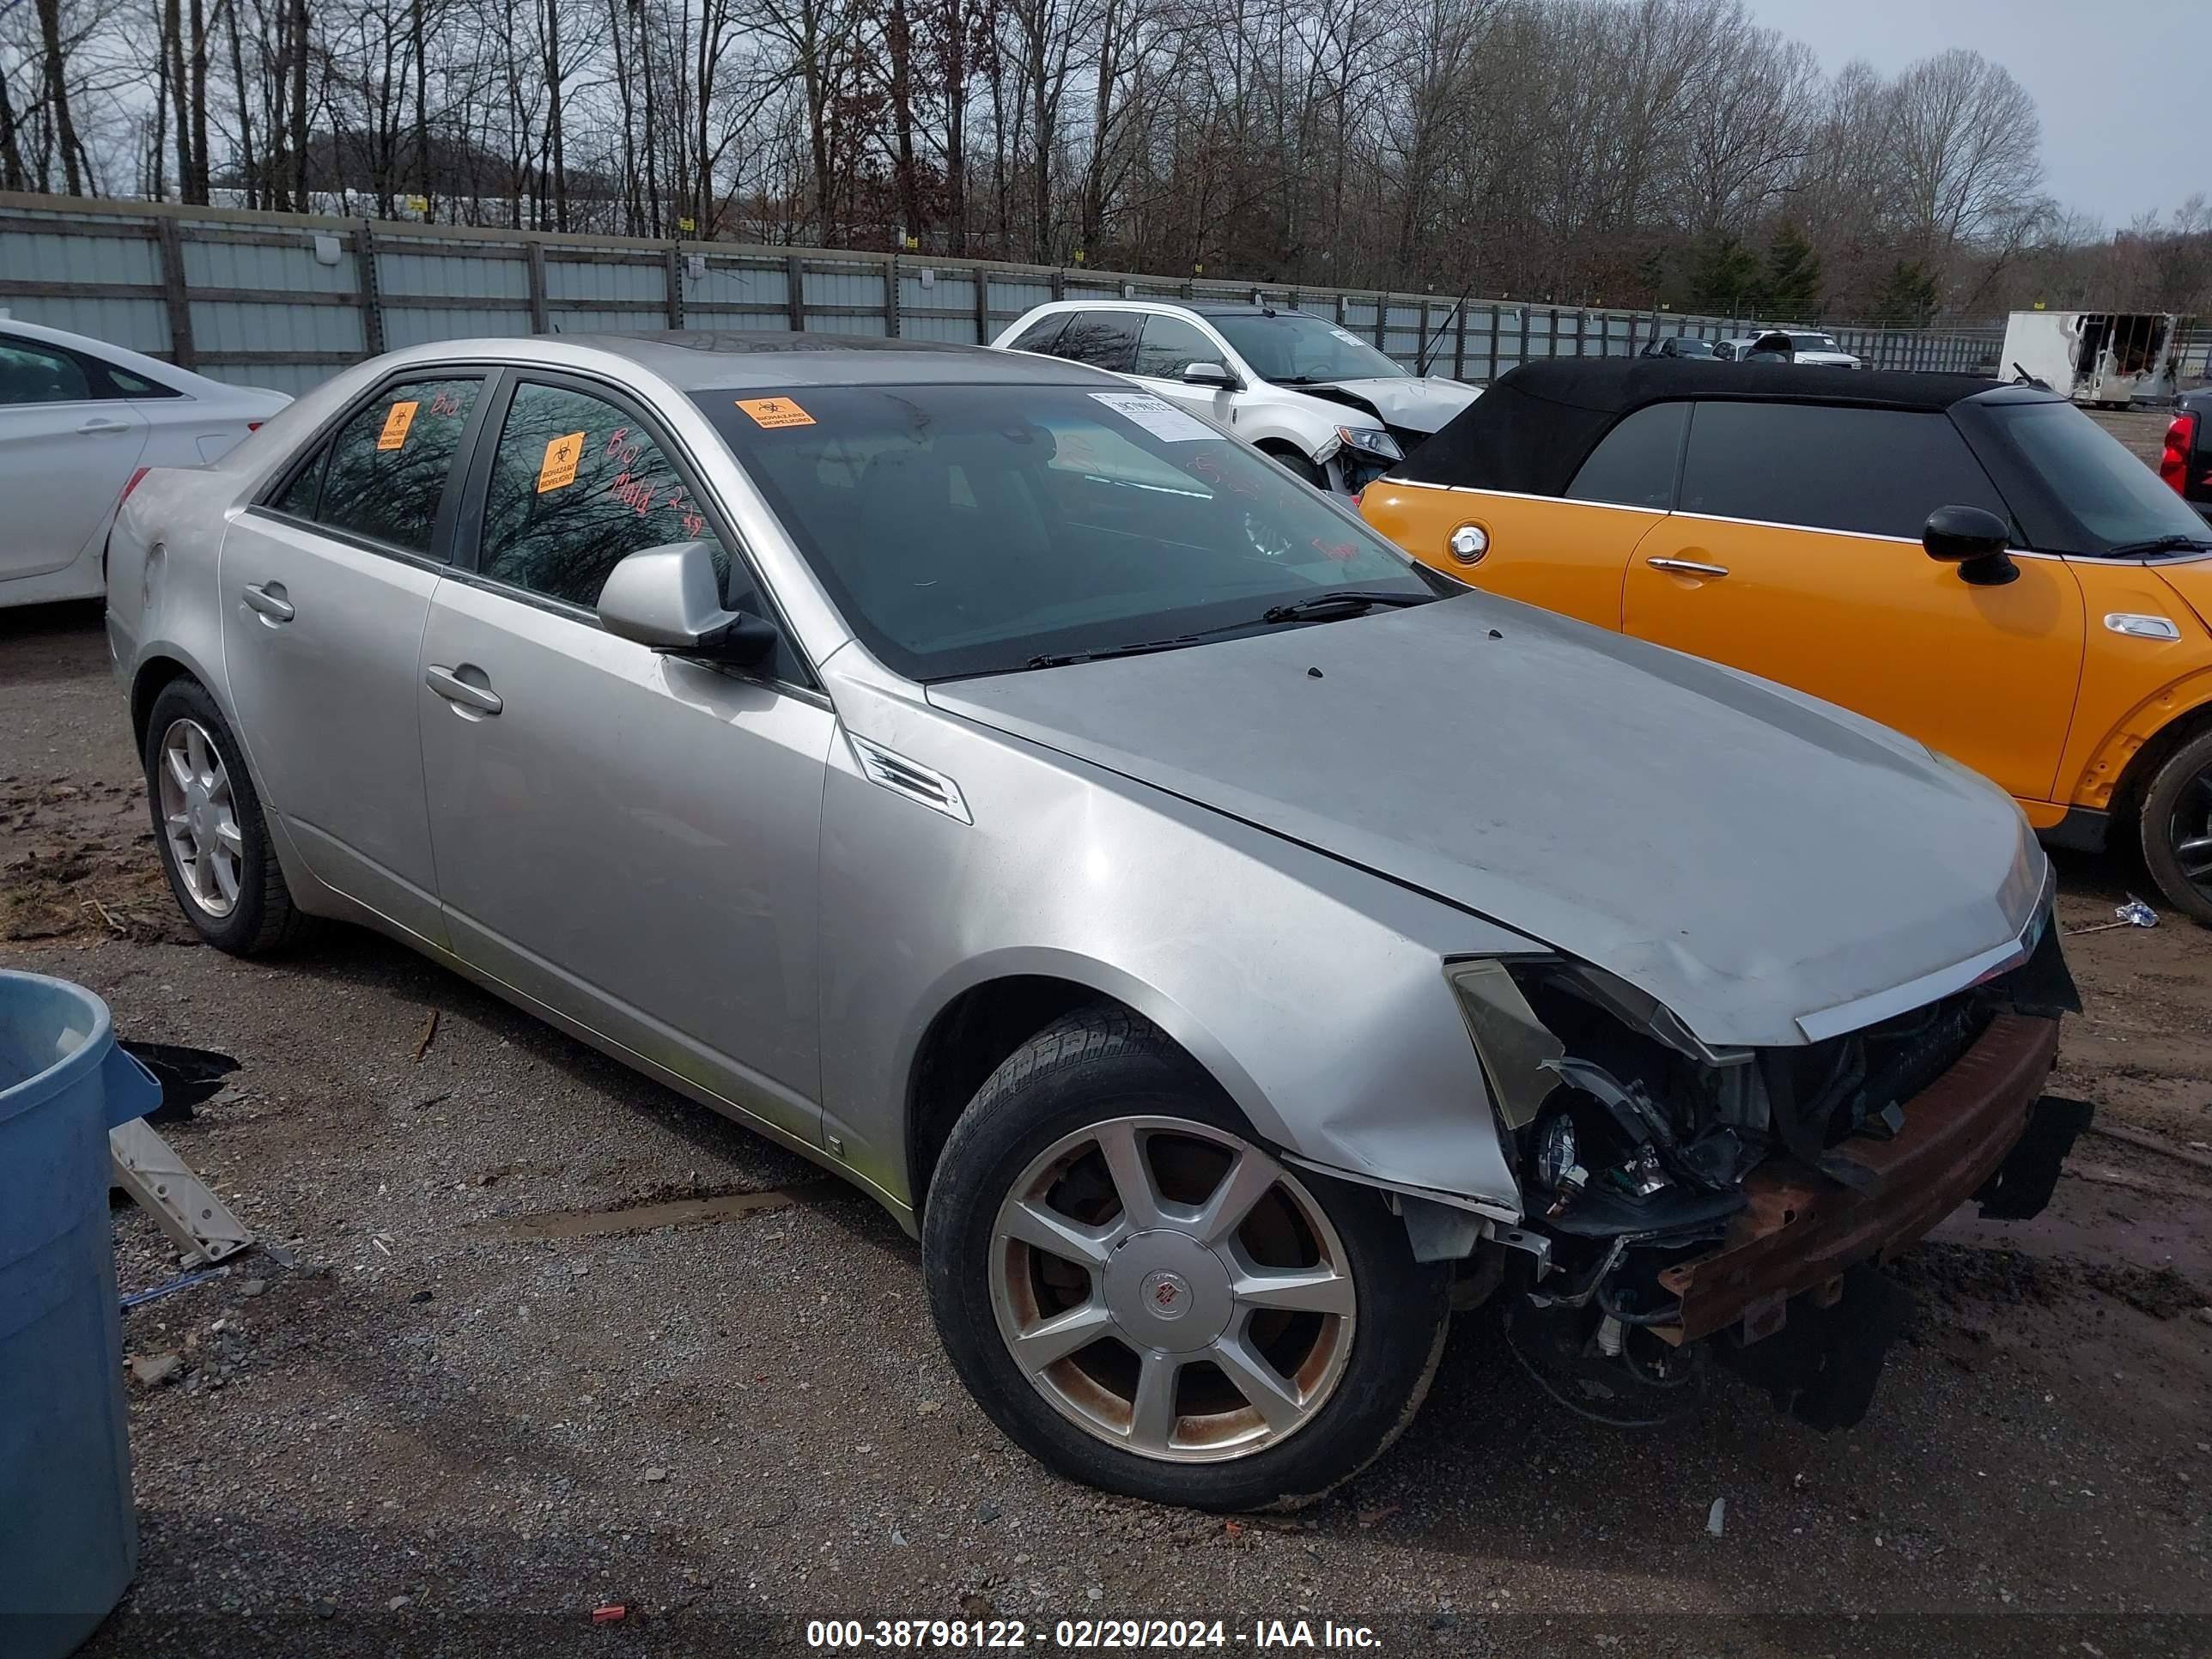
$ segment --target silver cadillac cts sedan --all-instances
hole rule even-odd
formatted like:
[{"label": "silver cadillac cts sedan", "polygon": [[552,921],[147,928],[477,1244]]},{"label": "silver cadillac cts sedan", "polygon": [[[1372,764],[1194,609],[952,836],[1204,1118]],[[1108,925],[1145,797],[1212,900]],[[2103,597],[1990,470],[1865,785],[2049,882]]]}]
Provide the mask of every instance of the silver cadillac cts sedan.
[{"label": "silver cadillac cts sedan", "polygon": [[700,335],[452,343],[381,356],[307,394],[211,469],[152,472],[131,494],[110,545],[110,639],[146,768],[156,840],[180,907],[210,944],[244,955],[282,947],[307,916],[365,923],[860,1185],[919,1236],[934,1320],[966,1385],[1010,1437],[1072,1478],[1165,1501],[1233,1510],[1321,1494],[1386,1447],[1423,1399],[1453,1310],[1474,1308],[1538,1386],[1585,1417],[1638,1424],[1679,1411],[1717,1361],[1823,1427],[1863,1415],[1899,1309],[1878,1262],[1971,1197],[2006,1215],[2041,1206],[2081,1111],[2041,1093],[2072,988],[2055,938],[2047,863],[2005,794],[1909,739],[1772,684],[1450,585],[1230,434],[1112,376],[1055,360],[909,343]]}]

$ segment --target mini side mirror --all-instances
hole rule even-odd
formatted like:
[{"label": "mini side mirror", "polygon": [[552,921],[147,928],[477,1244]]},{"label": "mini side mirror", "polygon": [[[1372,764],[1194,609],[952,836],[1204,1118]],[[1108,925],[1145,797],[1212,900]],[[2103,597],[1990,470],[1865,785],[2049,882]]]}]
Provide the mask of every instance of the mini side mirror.
[{"label": "mini side mirror", "polygon": [[1928,518],[1921,541],[1929,558],[1957,566],[1961,579],[1973,586],[1999,586],[2015,580],[2021,573],[2007,551],[2010,530],[2003,520],[1984,508],[1962,505],[1938,507]]},{"label": "mini side mirror", "polygon": [[1180,377],[1184,384],[1232,391],[1237,386],[1236,379],[1225,365],[1218,362],[1200,361],[1186,364]]},{"label": "mini side mirror", "polygon": [[699,656],[748,666],[759,661],[774,647],[777,631],[766,619],[723,608],[713,543],[697,540],[648,548],[629,555],[617,563],[604,584],[596,611],[606,631],[664,653]]}]

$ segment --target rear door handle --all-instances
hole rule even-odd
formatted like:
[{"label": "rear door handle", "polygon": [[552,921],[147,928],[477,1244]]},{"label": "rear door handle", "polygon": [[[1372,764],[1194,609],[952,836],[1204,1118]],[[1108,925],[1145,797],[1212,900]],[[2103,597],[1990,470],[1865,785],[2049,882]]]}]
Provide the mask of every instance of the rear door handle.
[{"label": "rear door handle", "polygon": [[242,598],[247,605],[273,623],[289,623],[297,614],[282,584],[273,582],[265,584],[246,584],[242,590]]},{"label": "rear door handle", "polygon": [[427,667],[424,675],[425,684],[441,696],[455,704],[483,715],[497,715],[503,708],[503,700],[487,686],[477,685],[462,678],[455,670],[434,665]]},{"label": "rear door handle", "polygon": [[1645,562],[1653,568],[1677,574],[1710,578],[1721,578],[1729,574],[1729,568],[1701,562],[1660,557],[1650,557]]},{"label": "rear door handle", "polygon": [[105,416],[94,416],[86,420],[76,429],[80,434],[118,434],[128,432],[132,429],[131,423]]}]

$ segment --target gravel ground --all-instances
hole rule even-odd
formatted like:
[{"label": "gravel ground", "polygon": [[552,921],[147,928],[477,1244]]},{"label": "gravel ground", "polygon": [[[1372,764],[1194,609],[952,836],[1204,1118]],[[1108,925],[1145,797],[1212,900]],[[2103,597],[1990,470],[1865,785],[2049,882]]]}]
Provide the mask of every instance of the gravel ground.
[{"label": "gravel ground", "polygon": [[[243,1069],[172,1141],[266,1243],[230,1273],[125,1315],[127,1355],[181,1360],[168,1382],[131,1389],[143,1565],[134,1591],[85,1651],[94,1656],[799,1652],[816,1618],[1024,1620],[1031,1647],[1057,1653],[1056,1620],[1142,1616],[1221,1620],[1227,1647],[1256,1647],[1263,1620],[1368,1625],[1386,1650],[1443,1652],[2181,1654],[2212,1649],[2212,1308],[2210,937],[2185,923],[2086,935],[2070,951],[2090,1009],[2069,1025],[2058,1085],[2185,1156],[2100,1135],[2083,1141],[2051,1211],[2027,1224],[1954,1218],[1905,1264],[1921,1309],[1862,1428],[1817,1436],[1725,1378],[1688,1422],[1638,1435],[1587,1426],[1545,1403],[1500,1355],[1480,1315],[1460,1322],[1429,1403],[1399,1447],[1331,1501],[1291,1518],[1223,1522],[1064,1485],[1012,1449],[962,1395],[929,1328],[914,1245],[858,1194],[392,945],[343,928],[280,962],[246,964],[181,942],[157,884],[142,794],[94,611],[0,612],[0,963],[69,976],[102,994],[126,1035],[224,1049]],[[2115,862],[2069,860],[2061,917],[2070,928],[2103,919],[2138,877]],[[177,1261],[146,1216],[114,1212],[119,1277],[126,1291],[167,1279]]]}]

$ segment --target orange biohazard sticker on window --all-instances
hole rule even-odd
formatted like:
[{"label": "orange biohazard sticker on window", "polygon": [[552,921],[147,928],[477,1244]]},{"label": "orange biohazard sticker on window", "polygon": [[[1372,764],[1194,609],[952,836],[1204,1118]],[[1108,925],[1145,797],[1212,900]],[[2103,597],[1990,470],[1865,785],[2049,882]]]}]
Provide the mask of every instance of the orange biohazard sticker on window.
[{"label": "orange biohazard sticker on window", "polygon": [[536,490],[542,494],[571,484],[575,480],[586,434],[579,431],[552,439],[546,444]]},{"label": "orange biohazard sticker on window", "polygon": [[816,424],[813,418],[794,402],[787,397],[735,400],[737,407],[744,412],[760,427],[770,429]]},{"label": "orange biohazard sticker on window", "polygon": [[403,447],[419,405],[416,400],[395,401],[389,410],[376,446],[379,451],[396,450]]}]

